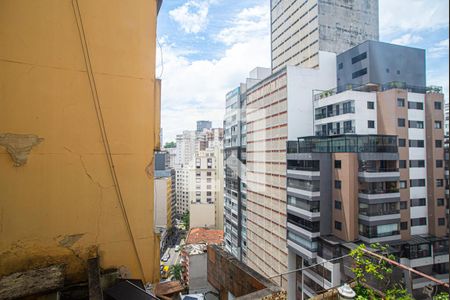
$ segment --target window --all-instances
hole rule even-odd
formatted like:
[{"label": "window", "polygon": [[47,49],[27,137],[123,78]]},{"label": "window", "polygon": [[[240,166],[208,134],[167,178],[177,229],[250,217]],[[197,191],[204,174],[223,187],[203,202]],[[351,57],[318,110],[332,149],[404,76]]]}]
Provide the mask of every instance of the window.
[{"label": "window", "polygon": [[406,201],[401,201],[400,204],[400,209],[403,210],[407,209],[408,207],[407,203],[409,202]]},{"label": "window", "polygon": [[405,126],[406,122],[405,124],[405,120],[406,119],[400,118],[398,120],[398,127],[405,127]]},{"label": "window", "polygon": [[354,57],[352,57],[352,64],[356,64],[358,62],[367,58],[367,52],[363,52],[365,53],[362,53]]},{"label": "window", "polygon": [[343,69],[343,63],[339,63],[338,68],[339,70]]},{"label": "window", "polygon": [[440,121],[435,121],[435,129],[441,129],[442,127],[442,122]]},{"label": "window", "polygon": [[354,79],[362,76],[367,74],[367,68],[363,68],[365,69],[362,69],[353,73],[352,75],[352,79]]},{"label": "window", "polygon": [[398,70],[396,71],[397,75],[400,75],[401,74],[400,70]]},{"label": "window", "polygon": [[443,168],[443,160],[436,160],[436,168]]},{"label": "window", "polygon": [[442,179],[437,179],[436,182],[436,186],[439,187],[443,187],[444,185],[444,180]]},{"label": "window", "polygon": [[410,187],[424,187],[426,183],[425,180],[426,179],[412,179],[414,180],[410,180]]},{"label": "window", "polygon": [[435,140],[435,147],[438,148],[442,148],[442,140]]},{"label": "window", "polygon": [[386,68],[386,73],[390,73],[390,69],[388,68]]},{"label": "window", "polygon": [[368,128],[375,128],[375,121],[371,120],[369,120],[368,123]]},{"label": "window", "polygon": [[423,160],[411,160],[409,166],[410,164],[410,168],[424,168],[425,166],[425,161]]},{"label": "window", "polygon": [[207,196],[212,196],[212,192],[208,191],[207,194]]},{"label": "window", "polygon": [[406,147],[406,139],[398,139],[399,148],[400,147]]},{"label": "window", "polygon": [[415,199],[411,199],[410,201],[411,203],[411,207],[424,206],[426,206],[426,198],[419,198]]},{"label": "window", "polygon": [[207,176],[211,176],[212,173],[211,172],[207,172]]},{"label": "window", "polygon": [[400,189],[406,189],[407,187],[407,181],[400,181],[399,183]]},{"label": "window", "polygon": [[341,210],[342,206],[342,202],[337,200],[335,200],[335,209]]},{"label": "window", "polygon": [[341,189],[342,184],[340,180],[335,180],[335,188],[337,189]]},{"label": "window", "polygon": [[424,108],[424,107],[423,103],[419,102],[413,102],[409,101],[408,104],[408,108],[410,109],[423,110]]},{"label": "window", "polygon": [[367,58],[367,52],[365,52],[352,58],[352,64],[354,64]]},{"label": "window", "polygon": [[373,110],[375,108],[374,103],[375,102],[369,101],[367,103],[367,108]]},{"label": "window", "polygon": [[411,219],[411,227],[418,226],[422,226],[427,225],[427,220],[424,216],[424,218],[415,218]]},{"label": "window", "polygon": [[406,168],[406,160],[400,160],[399,163],[399,168],[403,169]]},{"label": "window", "polygon": [[342,229],[342,223],[337,221],[335,221],[335,229],[341,231]]},{"label": "window", "polygon": [[424,148],[424,141],[422,140],[409,140],[409,147]]},{"label": "window", "polygon": [[445,226],[445,218],[438,218],[438,225],[441,226]]},{"label": "window", "polygon": [[335,160],[335,168],[337,169],[341,169],[341,160]]},{"label": "window", "polygon": [[441,110],[442,108],[442,102],[434,102],[434,108],[437,110]]},{"label": "window", "polygon": [[398,98],[397,101],[397,106],[400,107],[405,107],[405,99],[401,98]]},{"label": "window", "polygon": [[401,222],[400,225],[400,229],[403,230],[407,230],[408,228],[408,222]]},{"label": "window", "polygon": [[423,129],[424,127],[424,122],[422,121],[409,121],[409,128]]},{"label": "window", "polygon": [[438,198],[437,201],[437,206],[444,206],[444,198]]}]

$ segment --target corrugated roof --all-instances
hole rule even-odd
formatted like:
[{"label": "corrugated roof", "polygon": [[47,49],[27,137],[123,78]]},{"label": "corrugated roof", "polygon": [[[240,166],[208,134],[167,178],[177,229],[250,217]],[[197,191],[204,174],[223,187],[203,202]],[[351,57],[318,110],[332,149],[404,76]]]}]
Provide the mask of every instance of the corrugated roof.
[{"label": "corrugated roof", "polygon": [[186,244],[220,244],[222,243],[224,238],[224,234],[223,230],[214,230],[202,228],[194,228],[192,229],[191,229],[186,240]]}]

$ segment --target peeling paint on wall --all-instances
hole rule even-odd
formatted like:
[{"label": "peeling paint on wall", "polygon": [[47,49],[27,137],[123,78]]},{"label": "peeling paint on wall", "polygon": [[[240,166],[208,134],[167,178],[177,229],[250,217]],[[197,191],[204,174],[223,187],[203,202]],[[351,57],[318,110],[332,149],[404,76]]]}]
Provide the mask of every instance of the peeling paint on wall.
[{"label": "peeling paint on wall", "polygon": [[41,143],[45,139],[40,138],[36,135],[32,134],[18,134],[6,133],[4,134],[0,134],[0,146],[5,147],[14,162],[14,167],[19,167],[25,165],[27,162],[28,157],[33,147]]}]

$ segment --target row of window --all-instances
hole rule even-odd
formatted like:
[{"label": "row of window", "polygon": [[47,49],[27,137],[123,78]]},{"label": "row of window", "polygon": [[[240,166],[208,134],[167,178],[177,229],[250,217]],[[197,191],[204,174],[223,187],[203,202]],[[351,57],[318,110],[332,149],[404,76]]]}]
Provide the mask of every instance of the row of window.
[{"label": "row of window", "polygon": [[[424,109],[424,105],[422,102],[418,102],[408,101],[408,108],[411,109],[422,110]],[[405,104],[406,102],[404,98],[398,98],[397,101],[397,106],[400,107],[405,107]],[[437,110],[442,110],[442,102],[438,101],[435,101],[434,104],[434,108]]]},{"label": "row of window", "polygon": [[[413,207],[422,206],[426,206],[426,198],[416,198],[414,199],[410,199],[410,206]],[[444,198],[438,198],[437,200],[436,198],[437,206],[443,206],[445,205],[445,201]],[[408,208],[408,202],[406,201],[401,201],[400,204],[400,209],[402,209],[403,210]]]},{"label": "row of window", "polygon": [[[410,128],[424,129],[424,122],[422,121],[408,121],[409,127]],[[398,118],[398,127],[406,127],[406,120],[403,118]],[[442,122],[440,121],[435,121],[434,124],[435,124],[434,127],[436,129],[442,129]]]},{"label": "row of window", "polygon": [[[414,148],[423,148],[425,147],[425,143],[424,140],[409,140],[409,147]],[[398,141],[398,146],[401,147],[406,147],[406,139],[403,139],[399,138]],[[442,148],[443,143],[442,140],[435,140],[435,147],[438,148]]]},{"label": "row of window", "polygon": [[[426,186],[426,182],[425,179],[413,179],[411,180],[410,181],[410,187],[424,187]],[[443,187],[444,185],[444,179],[436,179],[436,187]],[[404,189],[408,187],[407,185],[407,181],[401,180],[399,183],[400,189]]]},{"label": "row of window", "polygon": [[[412,168],[424,168],[425,166],[425,161],[423,160],[410,160],[409,163],[409,167]],[[407,161],[405,160],[399,160],[399,168],[404,169],[407,167]],[[436,168],[443,168],[443,160],[436,160],[435,164]]]}]

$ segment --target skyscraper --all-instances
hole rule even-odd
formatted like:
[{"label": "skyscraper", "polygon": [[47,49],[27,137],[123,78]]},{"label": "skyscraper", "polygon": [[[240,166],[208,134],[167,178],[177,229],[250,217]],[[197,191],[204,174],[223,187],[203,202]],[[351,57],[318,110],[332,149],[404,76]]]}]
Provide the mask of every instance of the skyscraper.
[{"label": "skyscraper", "polygon": [[315,68],[319,66],[318,51],[324,51],[336,53],[340,53],[366,40],[379,40],[378,0],[336,0],[332,1],[318,0],[271,0],[272,68],[274,73],[287,65]]}]

